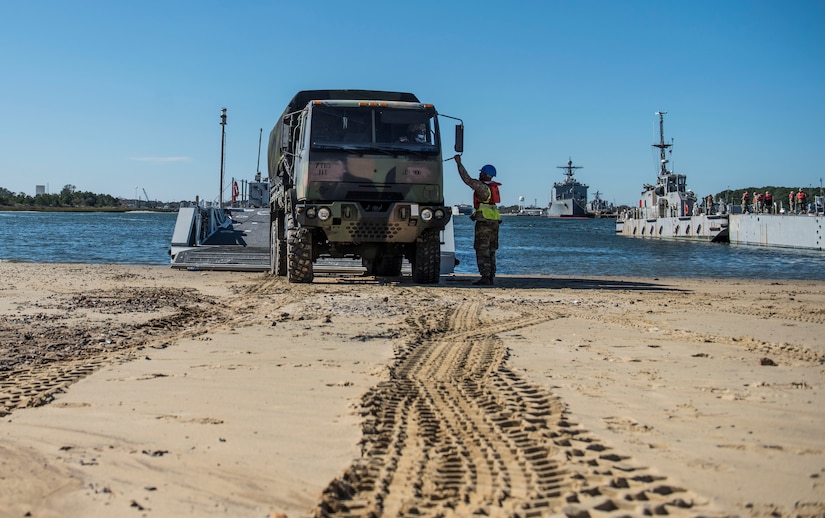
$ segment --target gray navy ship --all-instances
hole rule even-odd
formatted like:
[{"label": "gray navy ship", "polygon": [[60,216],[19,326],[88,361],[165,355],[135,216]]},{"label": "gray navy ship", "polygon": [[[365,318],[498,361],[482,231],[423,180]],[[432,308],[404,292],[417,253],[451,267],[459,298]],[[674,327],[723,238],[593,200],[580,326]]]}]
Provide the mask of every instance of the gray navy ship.
[{"label": "gray navy ship", "polygon": [[591,216],[587,204],[587,197],[588,185],[581,183],[574,178],[574,170],[583,168],[580,166],[574,166],[570,158],[566,166],[558,166],[558,168],[565,170],[565,180],[561,182],[555,182],[551,191],[550,204],[548,211],[548,217],[553,218],[586,218]]}]

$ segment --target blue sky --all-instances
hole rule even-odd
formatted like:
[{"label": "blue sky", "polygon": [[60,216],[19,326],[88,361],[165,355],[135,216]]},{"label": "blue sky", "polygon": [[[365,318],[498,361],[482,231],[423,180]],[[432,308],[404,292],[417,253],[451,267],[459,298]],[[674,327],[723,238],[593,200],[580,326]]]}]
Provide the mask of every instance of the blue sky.
[{"label": "blue sky", "polygon": [[[68,183],[80,190],[132,198],[140,187],[154,200],[218,199],[220,164],[220,108],[228,108],[226,176],[252,180],[257,168],[259,130],[265,130],[260,170],[266,175],[266,136],[291,96],[301,89],[352,88],[410,91],[445,114],[463,118],[466,128],[464,162],[471,171],[491,162],[498,168],[503,203],[546,206],[553,182],[563,180],[562,167],[570,157],[580,168],[576,177],[613,203],[636,204],[643,184],[656,181],[657,111],[666,111],[665,137],[674,139],[672,166],[698,195],[752,185],[819,186],[825,167],[825,1],[522,1],[479,3],[422,0],[415,2],[357,1],[55,1],[3,2],[0,53],[2,116],[0,123],[0,187],[33,195],[39,183],[56,193]],[[447,161],[446,202],[467,204],[472,198]],[[444,148],[452,149],[452,136],[448,130]]]}]

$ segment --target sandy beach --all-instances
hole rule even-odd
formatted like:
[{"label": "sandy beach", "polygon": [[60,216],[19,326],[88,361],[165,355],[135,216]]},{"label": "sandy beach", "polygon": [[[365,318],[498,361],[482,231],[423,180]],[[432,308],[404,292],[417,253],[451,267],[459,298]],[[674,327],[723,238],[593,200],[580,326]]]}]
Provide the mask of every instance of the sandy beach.
[{"label": "sandy beach", "polygon": [[218,516],[255,517],[352,516],[644,516],[825,516],[825,282],[680,279],[501,277],[496,287],[474,287],[472,276],[446,276],[437,287],[369,277],[317,277],[312,285],[294,285],[262,273],[173,270],[167,267],[0,263],[0,490],[0,517]]}]

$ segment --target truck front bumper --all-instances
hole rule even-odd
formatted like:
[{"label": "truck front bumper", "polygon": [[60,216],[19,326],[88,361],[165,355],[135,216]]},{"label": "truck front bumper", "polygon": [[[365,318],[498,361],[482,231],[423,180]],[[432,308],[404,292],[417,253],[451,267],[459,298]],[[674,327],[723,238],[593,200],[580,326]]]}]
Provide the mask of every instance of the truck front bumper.
[{"label": "truck front bumper", "polygon": [[384,243],[411,243],[426,229],[442,230],[451,218],[451,208],[444,206],[423,205],[407,202],[395,202],[388,205],[348,201],[317,204],[303,204],[297,206],[297,218],[300,226],[322,229],[330,242],[351,243],[379,242]]}]

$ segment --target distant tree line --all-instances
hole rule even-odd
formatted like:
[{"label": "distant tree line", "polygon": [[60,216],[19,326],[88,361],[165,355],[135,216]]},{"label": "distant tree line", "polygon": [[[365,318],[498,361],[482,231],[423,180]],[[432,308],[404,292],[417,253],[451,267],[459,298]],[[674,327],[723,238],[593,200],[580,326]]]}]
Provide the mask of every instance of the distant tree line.
[{"label": "distant tree line", "polygon": [[82,191],[77,191],[74,185],[66,184],[58,194],[40,194],[33,196],[22,193],[15,194],[5,188],[0,187],[0,206],[11,207],[54,208],[101,208],[120,207],[122,204],[120,199],[107,194],[98,194]]}]

